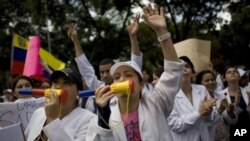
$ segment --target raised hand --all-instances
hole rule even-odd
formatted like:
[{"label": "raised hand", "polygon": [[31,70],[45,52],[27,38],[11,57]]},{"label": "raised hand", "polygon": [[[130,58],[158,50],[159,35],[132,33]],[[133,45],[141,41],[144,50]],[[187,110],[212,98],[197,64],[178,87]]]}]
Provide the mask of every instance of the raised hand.
[{"label": "raised hand", "polygon": [[41,66],[42,64],[43,69],[44,69],[51,75],[53,72],[53,70],[51,70],[47,63],[43,61],[40,61]]},{"label": "raised hand", "polygon": [[77,29],[75,24],[71,23],[68,27],[68,35],[71,39],[74,43],[77,39],[78,41],[78,36]]},{"label": "raised hand", "polygon": [[136,35],[137,35],[138,28],[140,16],[140,14],[135,15],[137,16],[132,20],[132,23],[131,20],[128,21],[127,28],[129,35],[133,35],[131,36]]},{"label": "raised hand", "polygon": [[159,8],[158,7],[158,6],[154,4],[154,9],[150,3],[147,7],[143,8],[143,12],[144,12],[143,16],[145,20],[150,26],[158,35],[165,34],[167,31],[167,26],[164,16],[164,11],[163,7]]},{"label": "raised hand", "polygon": [[112,89],[111,91],[110,88],[107,84],[107,86],[97,88],[95,92],[95,98],[96,96],[95,101],[95,102],[99,107],[104,108],[106,105],[107,107],[107,105],[109,101],[113,96],[112,92],[113,93]]},{"label": "raised hand", "polygon": [[47,63],[41,60],[40,63],[43,69],[47,70],[49,67]]}]

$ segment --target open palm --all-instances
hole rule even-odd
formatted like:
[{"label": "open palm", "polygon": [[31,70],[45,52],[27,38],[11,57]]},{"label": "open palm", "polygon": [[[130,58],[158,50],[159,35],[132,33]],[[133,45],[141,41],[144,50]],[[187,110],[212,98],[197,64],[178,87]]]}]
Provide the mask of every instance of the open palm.
[{"label": "open palm", "polygon": [[143,9],[144,13],[143,18],[144,16],[145,21],[151,26],[151,28],[155,30],[156,32],[159,31],[164,28],[167,28],[167,25],[165,21],[164,15],[164,11],[162,7],[161,7],[159,12],[159,9],[155,4],[154,8],[150,5],[148,6]]},{"label": "open palm", "polygon": [[152,28],[156,31],[160,30],[160,29],[168,27],[167,26],[165,20],[165,18],[163,16],[159,15],[154,15],[150,16],[146,18],[145,18],[147,22],[151,27]]},{"label": "open palm", "polygon": [[130,35],[136,35],[138,30],[139,22],[140,15],[137,15],[133,20],[131,24],[130,20],[127,25],[127,29]]}]

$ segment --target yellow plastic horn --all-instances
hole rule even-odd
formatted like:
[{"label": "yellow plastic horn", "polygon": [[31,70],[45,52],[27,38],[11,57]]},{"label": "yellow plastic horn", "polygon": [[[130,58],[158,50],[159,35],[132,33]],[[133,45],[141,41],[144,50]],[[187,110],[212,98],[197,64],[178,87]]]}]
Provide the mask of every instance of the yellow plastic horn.
[{"label": "yellow plastic horn", "polygon": [[110,89],[116,94],[128,94],[126,95],[133,93],[134,89],[134,84],[133,80],[128,80],[126,81],[121,82],[117,83],[114,83],[110,85]]},{"label": "yellow plastic horn", "polygon": [[[53,89],[52,88],[53,92],[54,90],[59,97],[59,99],[62,103],[66,102],[67,98],[67,92],[63,89]],[[44,91],[44,96],[48,98],[51,96],[51,91],[50,92],[51,89],[47,89]]]}]

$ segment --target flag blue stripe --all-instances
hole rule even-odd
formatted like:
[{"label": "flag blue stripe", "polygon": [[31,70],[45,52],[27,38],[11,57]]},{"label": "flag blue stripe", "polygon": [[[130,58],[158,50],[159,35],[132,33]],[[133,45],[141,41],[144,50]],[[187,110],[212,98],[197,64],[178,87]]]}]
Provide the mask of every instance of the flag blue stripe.
[{"label": "flag blue stripe", "polygon": [[27,50],[22,49],[17,47],[13,47],[14,51],[13,54],[14,52],[13,56],[13,60],[18,61],[25,62],[26,54],[27,54]]}]

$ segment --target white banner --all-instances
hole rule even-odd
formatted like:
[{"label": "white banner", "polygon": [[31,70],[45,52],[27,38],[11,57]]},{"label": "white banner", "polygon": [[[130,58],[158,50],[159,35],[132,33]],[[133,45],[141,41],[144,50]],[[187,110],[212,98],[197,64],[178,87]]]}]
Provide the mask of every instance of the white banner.
[{"label": "white banner", "polygon": [[0,135],[1,141],[25,141],[24,133],[21,127],[20,122],[19,124],[15,124],[4,128],[0,129]]},{"label": "white banner", "polygon": [[39,98],[31,100],[17,102],[17,103],[12,102],[8,103],[0,103],[0,127],[4,127],[12,125],[20,122],[24,130],[28,124],[31,117],[31,116],[36,109],[40,107],[43,107],[45,102],[44,98]]}]

